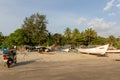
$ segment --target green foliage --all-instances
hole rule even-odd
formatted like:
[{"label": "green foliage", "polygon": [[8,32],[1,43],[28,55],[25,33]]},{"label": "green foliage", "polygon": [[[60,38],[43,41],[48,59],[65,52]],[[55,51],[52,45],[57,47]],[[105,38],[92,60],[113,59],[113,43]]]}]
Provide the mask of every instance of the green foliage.
[{"label": "green foliage", "polygon": [[50,45],[54,44],[53,39],[53,34],[49,33],[48,34],[47,38],[46,43],[42,44],[45,46],[52,46]]},{"label": "green foliage", "polygon": [[72,44],[75,44],[77,47],[80,43],[81,39],[81,35],[78,29],[76,28],[75,28],[72,33]]},{"label": "green foliage", "polygon": [[64,37],[66,38],[66,44],[72,43],[71,42],[71,38],[72,34],[71,29],[67,27],[64,33]]},{"label": "green foliage", "polygon": [[53,35],[53,41],[55,44],[56,45],[63,45],[61,44],[62,42],[62,35],[57,33]]},{"label": "green foliage", "polygon": [[97,32],[94,32],[96,31],[91,28],[89,28],[87,29],[81,33],[84,41],[84,45],[91,45],[93,40],[97,38]]},{"label": "green foliage", "polygon": [[3,37],[3,35],[1,31],[0,33],[0,45],[2,45]]},{"label": "green foliage", "polygon": [[26,18],[22,27],[25,32],[26,35],[29,40],[28,44],[31,45],[41,45],[45,43],[47,39],[48,33],[48,31],[46,29],[46,23],[47,25],[46,16],[45,15],[41,15],[37,13],[38,14],[34,14],[31,16]]},{"label": "green foliage", "polygon": [[100,45],[107,44],[108,43],[106,39],[106,38],[99,36],[96,37],[98,38],[95,38],[92,42],[93,45]]},{"label": "green foliage", "polygon": [[9,46],[10,45],[22,45],[28,43],[29,40],[28,39],[26,35],[24,30],[22,29],[17,29],[14,33],[10,34],[10,35],[7,40]]},{"label": "green foliage", "polygon": [[118,49],[120,49],[120,37],[119,37],[117,38],[116,39],[116,43],[115,47]]},{"label": "green foliage", "polygon": [[115,46],[116,44],[116,38],[112,35],[111,34],[108,38],[108,41],[111,46]]},{"label": "green foliage", "polygon": [[26,17],[24,23],[21,28],[16,30],[12,33],[11,33],[7,39],[6,40],[7,43],[5,44],[10,45],[41,45],[45,43],[46,43],[46,42],[48,38],[48,31],[46,29],[46,23],[47,25],[46,17],[45,15],[41,15],[37,13],[38,14],[34,14],[29,17]]}]

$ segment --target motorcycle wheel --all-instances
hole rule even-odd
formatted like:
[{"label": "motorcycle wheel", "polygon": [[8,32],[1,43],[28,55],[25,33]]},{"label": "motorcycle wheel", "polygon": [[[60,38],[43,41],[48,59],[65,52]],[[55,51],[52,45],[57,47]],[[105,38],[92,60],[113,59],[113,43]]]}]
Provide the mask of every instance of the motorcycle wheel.
[{"label": "motorcycle wheel", "polygon": [[8,60],[7,65],[7,67],[10,68],[11,62],[10,64]]}]

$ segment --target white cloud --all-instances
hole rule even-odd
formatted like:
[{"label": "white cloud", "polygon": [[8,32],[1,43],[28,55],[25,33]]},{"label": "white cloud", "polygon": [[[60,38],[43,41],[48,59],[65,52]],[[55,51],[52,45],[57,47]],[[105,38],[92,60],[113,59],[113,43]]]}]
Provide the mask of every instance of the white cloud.
[{"label": "white cloud", "polygon": [[114,35],[115,37],[119,37],[120,35],[120,30],[119,32],[120,28],[119,26],[115,26],[114,28],[111,28],[105,31],[103,31],[99,32],[99,35],[107,37],[110,35]]},{"label": "white cloud", "polygon": [[[105,11],[111,12],[107,14],[109,15],[107,16],[113,16],[118,15],[119,17],[120,13],[120,0],[108,0],[110,1],[106,3],[106,5],[103,10]],[[108,11],[108,10],[109,10],[110,11]],[[113,12],[114,12],[114,13],[113,14]]]},{"label": "white cloud", "polygon": [[[102,18],[94,18],[96,19],[92,19],[88,24],[89,25],[98,33],[98,35],[106,37],[110,35],[113,35],[118,36],[119,34],[120,33],[117,25],[116,22],[108,22],[106,21]],[[118,32],[119,32],[119,33],[118,34]]]},{"label": "white cloud", "polygon": [[112,1],[109,1],[106,5],[103,10],[106,11],[112,8],[113,6],[113,2],[114,4],[115,0],[110,0]]},{"label": "white cloud", "polygon": [[78,25],[80,25],[86,22],[88,20],[84,17],[81,17],[78,21],[78,23],[77,21]]},{"label": "white cloud", "polygon": [[120,4],[117,4],[116,7],[120,8]]},{"label": "white cloud", "polygon": [[94,30],[95,29],[97,31],[106,30],[115,26],[117,24],[114,22],[107,22],[103,20],[105,19],[101,18],[96,18],[92,20],[89,22],[89,26],[90,24]]},{"label": "white cloud", "polygon": [[113,11],[112,13],[107,14],[110,16],[115,16],[116,15]]}]

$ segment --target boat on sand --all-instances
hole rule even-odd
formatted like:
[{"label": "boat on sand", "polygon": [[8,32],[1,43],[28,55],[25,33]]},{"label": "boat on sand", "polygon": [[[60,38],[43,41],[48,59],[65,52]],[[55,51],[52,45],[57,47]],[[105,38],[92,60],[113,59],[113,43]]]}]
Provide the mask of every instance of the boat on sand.
[{"label": "boat on sand", "polygon": [[91,54],[104,55],[105,55],[107,50],[108,50],[109,44],[107,44],[105,45],[100,46],[93,48],[89,48],[85,49],[81,48],[77,49],[78,51],[78,52]]}]

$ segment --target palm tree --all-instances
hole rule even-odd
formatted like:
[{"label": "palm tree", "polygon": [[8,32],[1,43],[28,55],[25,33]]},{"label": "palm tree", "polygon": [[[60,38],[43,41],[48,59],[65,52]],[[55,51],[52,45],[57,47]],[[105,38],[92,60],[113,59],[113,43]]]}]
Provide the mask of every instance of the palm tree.
[{"label": "palm tree", "polygon": [[81,37],[79,36],[81,36],[79,30],[76,28],[75,28],[72,33],[72,41],[75,45],[76,43],[76,47],[80,42]]},{"label": "palm tree", "polygon": [[110,46],[115,46],[117,40],[116,39],[113,35],[111,35],[108,37],[108,41],[110,44]]},{"label": "palm tree", "polygon": [[71,37],[72,33],[70,28],[67,27],[64,33],[64,37],[66,38],[66,42],[68,45],[71,41]]},{"label": "palm tree", "polygon": [[97,38],[97,32],[94,32],[96,31],[91,28],[86,29],[83,33],[83,37],[86,45],[88,45],[92,44],[93,39]]}]

